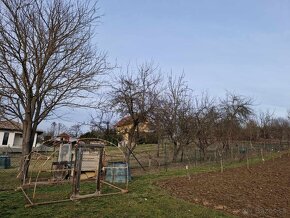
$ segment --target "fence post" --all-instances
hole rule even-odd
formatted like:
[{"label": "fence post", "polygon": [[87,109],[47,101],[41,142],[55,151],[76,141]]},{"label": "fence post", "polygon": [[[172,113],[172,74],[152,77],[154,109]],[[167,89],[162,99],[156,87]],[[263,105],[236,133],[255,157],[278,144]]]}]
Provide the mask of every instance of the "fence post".
[{"label": "fence post", "polygon": [[263,164],[265,160],[263,154],[263,148],[260,149],[261,157],[263,162]]},{"label": "fence post", "polygon": [[249,149],[247,147],[246,152],[246,156],[247,164],[247,168],[249,171]]},{"label": "fence post", "polygon": [[167,171],[167,147],[165,142],[164,145],[164,158],[165,168],[166,173]]},{"label": "fence post", "polygon": [[149,152],[148,157],[148,167],[151,168],[151,154]]},{"label": "fence post", "polygon": [[221,172],[222,174],[224,170],[223,167],[223,159],[221,155],[220,158],[220,162],[221,168]]},{"label": "fence post", "polygon": [[197,152],[195,147],[195,168],[197,165]]}]

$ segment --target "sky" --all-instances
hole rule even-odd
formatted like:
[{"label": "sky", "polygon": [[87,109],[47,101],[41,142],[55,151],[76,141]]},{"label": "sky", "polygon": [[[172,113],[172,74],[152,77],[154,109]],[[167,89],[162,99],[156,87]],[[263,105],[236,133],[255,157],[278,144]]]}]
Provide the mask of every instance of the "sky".
[{"label": "sky", "polygon": [[[93,42],[103,51],[107,52],[109,61],[123,67],[129,63],[134,65],[153,60],[160,67],[161,71],[165,76],[171,72],[176,75],[184,74],[190,88],[197,94],[207,91],[211,97],[223,97],[227,91],[250,97],[254,100],[256,110],[271,110],[278,116],[285,116],[290,104],[290,0],[284,0],[163,0],[99,0],[99,13],[103,15]],[[63,122],[68,126],[85,119],[89,119],[88,112],[74,110]]]}]

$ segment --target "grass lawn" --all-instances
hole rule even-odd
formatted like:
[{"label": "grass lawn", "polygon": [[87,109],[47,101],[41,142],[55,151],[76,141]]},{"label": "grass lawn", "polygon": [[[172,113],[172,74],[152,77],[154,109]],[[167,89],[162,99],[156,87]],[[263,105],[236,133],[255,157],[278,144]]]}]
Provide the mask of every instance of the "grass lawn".
[{"label": "grass lawn", "polygon": [[[215,211],[202,206],[193,204],[177,198],[173,197],[165,191],[154,185],[157,180],[180,176],[185,176],[188,174],[199,173],[219,170],[219,165],[213,165],[209,166],[191,167],[188,172],[184,169],[170,169],[166,172],[164,171],[152,173],[148,173],[144,175],[134,176],[129,185],[129,193],[120,195],[115,195],[95,198],[85,199],[78,201],[38,206],[27,208],[23,207],[26,203],[22,192],[18,191],[4,191],[0,192],[0,217],[87,217],[232,217],[219,211]],[[225,169],[245,165],[245,161],[240,163],[226,164]],[[65,189],[58,186],[58,190],[51,191],[51,187],[47,189],[47,195],[57,192],[61,192]],[[251,165],[260,162],[259,158],[254,158],[249,161]]]},{"label": "grass lawn", "polygon": [[39,216],[44,217],[195,217],[228,217],[220,213],[200,206],[194,205],[182,200],[171,197],[170,195],[153,184],[156,178],[161,178],[164,176],[152,175],[149,176],[145,176],[135,177],[129,187],[130,191],[128,194],[107,196],[98,198],[84,199],[80,201],[55,204],[38,206],[30,208],[25,208],[24,206],[25,200],[21,192],[0,192],[0,217],[35,217]]}]

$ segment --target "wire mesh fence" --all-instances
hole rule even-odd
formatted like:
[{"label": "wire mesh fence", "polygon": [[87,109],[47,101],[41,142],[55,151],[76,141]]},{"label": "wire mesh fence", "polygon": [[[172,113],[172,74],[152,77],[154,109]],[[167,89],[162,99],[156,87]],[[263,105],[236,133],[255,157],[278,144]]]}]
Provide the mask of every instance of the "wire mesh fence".
[{"label": "wire mesh fence", "polygon": [[[194,146],[189,146],[185,148],[183,152],[179,155],[177,161],[173,161],[173,147],[169,144],[162,144],[158,146],[153,144],[150,148],[146,145],[137,145],[140,146],[133,152],[138,160],[138,161],[131,155],[130,165],[131,169],[141,169],[140,163],[146,170],[162,170],[173,167],[183,166],[196,167],[196,166],[209,164],[210,165],[215,164],[219,164],[221,160],[225,163],[238,162],[244,161],[251,158],[258,157],[262,160],[267,156],[277,153],[285,151],[289,151],[290,145],[288,142],[282,143],[273,142],[271,143],[267,143],[259,142],[261,143],[239,142],[235,143],[227,149],[221,149],[221,147],[214,145],[210,147],[206,150],[205,154],[199,149]],[[144,146],[144,149],[139,147]]]},{"label": "wire mesh fence", "polygon": [[0,156],[0,191],[7,190],[12,190],[16,188],[16,187],[20,185],[20,181],[16,178],[18,174],[22,156],[21,153],[5,153],[1,155]]},{"label": "wire mesh fence", "polygon": [[[262,159],[267,156],[276,154],[290,149],[289,143],[261,143],[237,142],[227,150],[221,150],[214,146],[208,148],[205,155],[199,149],[194,146],[188,146],[178,158],[177,162],[173,162],[173,152],[172,145],[164,143],[159,145],[138,145],[130,159],[130,169],[134,171],[132,176],[134,177],[134,172],[145,173],[145,171],[162,171],[171,168],[182,167],[186,166],[190,167],[194,167],[202,165],[206,165],[219,164],[221,160],[225,163],[232,162],[239,162],[244,161],[248,158],[258,157]],[[19,178],[19,174],[22,160],[22,154],[18,152],[7,151],[0,153],[0,191],[13,190],[20,186],[21,182]],[[32,156],[31,166],[30,168],[35,170],[29,173],[36,173],[40,170],[45,171],[45,169],[50,170],[53,168],[53,160],[56,158],[51,158],[50,160],[46,160],[47,156],[53,153],[53,151],[39,150]],[[118,161],[118,155],[114,153],[114,148],[108,148],[110,151],[110,155],[107,155],[107,162]],[[53,177],[52,173],[47,173],[46,177]]]}]

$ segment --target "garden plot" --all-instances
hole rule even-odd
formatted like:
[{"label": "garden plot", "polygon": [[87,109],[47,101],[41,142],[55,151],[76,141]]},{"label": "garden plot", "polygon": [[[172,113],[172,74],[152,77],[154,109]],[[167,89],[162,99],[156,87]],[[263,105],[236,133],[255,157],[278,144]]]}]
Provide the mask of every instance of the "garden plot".
[{"label": "garden plot", "polygon": [[287,154],[282,156],[251,167],[249,170],[245,167],[225,170],[223,173],[215,172],[191,175],[191,178],[186,177],[182,177],[160,181],[158,183],[159,186],[167,190],[176,197],[181,198],[194,203],[219,210],[242,217],[290,217],[290,158]]}]

